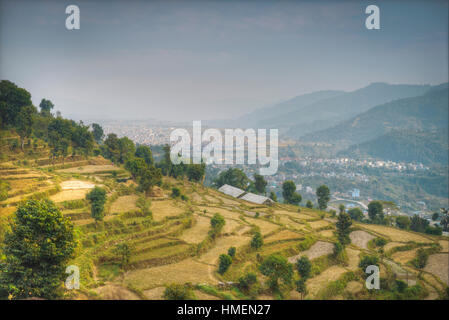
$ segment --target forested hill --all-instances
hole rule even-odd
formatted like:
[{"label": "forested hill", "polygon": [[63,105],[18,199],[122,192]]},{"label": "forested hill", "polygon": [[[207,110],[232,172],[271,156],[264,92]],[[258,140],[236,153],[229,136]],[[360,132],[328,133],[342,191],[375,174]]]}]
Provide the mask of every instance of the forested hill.
[{"label": "forested hill", "polygon": [[379,137],[394,129],[400,130],[431,131],[448,128],[448,90],[447,85],[434,88],[427,93],[421,96],[396,100],[382,105],[377,106],[349,120],[342,122],[334,127],[307,135],[302,138],[303,141],[316,141],[346,145],[350,145],[363,143]]},{"label": "forested hill", "polygon": [[353,158],[370,158],[388,160],[399,162],[419,162],[428,165],[438,164],[447,165],[448,161],[448,130],[441,130],[431,131],[393,130],[386,134],[367,142],[349,147],[348,149],[339,153],[339,156],[343,156]]}]

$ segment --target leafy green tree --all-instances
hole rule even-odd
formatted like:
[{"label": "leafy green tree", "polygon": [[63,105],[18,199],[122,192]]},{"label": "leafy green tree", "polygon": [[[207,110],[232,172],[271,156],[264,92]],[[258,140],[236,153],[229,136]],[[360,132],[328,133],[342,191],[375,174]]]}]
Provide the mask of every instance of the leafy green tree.
[{"label": "leafy green tree", "polygon": [[418,216],[419,215],[414,215],[411,219],[410,228],[411,230],[416,232],[420,232],[424,233],[429,224],[429,221]]},{"label": "leafy green tree", "polygon": [[322,185],[316,189],[316,195],[318,199],[318,206],[320,210],[325,210],[327,207],[327,205],[330,200],[330,192],[329,188],[325,185]]},{"label": "leafy green tree", "polygon": [[266,191],[265,190],[267,183],[267,182],[262,175],[256,174],[254,174],[254,183],[257,193],[261,194],[265,194]]},{"label": "leafy green tree", "polygon": [[274,200],[272,201],[277,202],[277,196],[275,192],[271,191],[270,194],[270,196],[269,196],[271,200]]},{"label": "leafy green tree", "polygon": [[114,251],[114,253],[118,255],[120,259],[120,263],[122,268],[127,266],[130,260],[131,254],[131,248],[129,244],[125,242],[126,243],[120,243],[116,245],[113,251]]},{"label": "leafy green tree", "polygon": [[32,105],[31,96],[29,92],[22,88],[17,87],[15,84],[7,80],[2,80],[0,83],[0,116],[2,119],[2,125],[6,126],[10,125],[15,127],[18,123],[17,118],[20,111],[24,106],[28,106]]},{"label": "leafy green tree", "polygon": [[302,198],[301,195],[296,192],[295,193],[296,187],[296,186],[293,181],[289,180],[288,180],[283,183],[282,188],[283,190],[282,195],[283,193],[284,202],[290,204],[297,205],[301,202]]},{"label": "leafy green tree", "polygon": [[187,166],[187,176],[189,180],[190,181],[201,182],[205,174],[205,163],[200,163],[202,164],[191,164]]},{"label": "leafy green tree", "polygon": [[160,184],[162,180],[162,173],[160,169],[153,166],[150,166],[150,167],[143,171],[140,176],[138,180],[139,186],[139,190],[143,192],[147,195],[151,192],[153,187]]},{"label": "leafy green tree", "polygon": [[396,217],[396,224],[399,228],[404,229],[408,229],[410,226],[411,222],[409,217],[407,216],[400,216]]},{"label": "leafy green tree", "polygon": [[62,156],[63,162],[68,153],[68,148],[70,147],[72,138],[72,124],[69,120],[58,117],[50,122],[48,129],[48,142],[52,153],[53,159],[58,156]]},{"label": "leafy green tree", "polygon": [[368,217],[369,215],[371,221],[375,223],[382,223],[384,219],[383,207],[382,202],[375,200],[376,201],[371,201],[368,205]]},{"label": "leafy green tree", "polygon": [[163,148],[164,156],[162,163],[162,173],[167,176],[171,176],[172,174],[172,167],[173,165],[171,159],[171,149],[170,145],[166,144],[165,144]]},{"label": "leafy green tree", "polygon": [[432,219],[433,221],[437,221],[439,218],[439,214],[440,213],[436,212],[432,214]]},{"label": "leafy green tree", "polygon": [[339,214],[344,213],[346,210],[346,208],[344,204],[340,204],[339,209]]},{"label": "leafy green tree", "polygon": [[232,257],[227,254],[221,254],[219,257],[219,266],[218,271],[220,274],[224,274],[228,269],[232,263]]},{"label": "leafy green tree", "polygon": [[214,182],[214,185],[219,188],[220,187],[225,184],[227,184],[241,189],[246,190],[248,185],[250,184],[250,181],[246,175],[241,169],[235,168],[229,168],[229,169],[220,173],[217,178]]},{"label": "leafy green tree", "polygon": [[304,295],[308,294],[307,293],[306,279],[302,278],[296,281],[296,288],[297,292],[301,294],[301,299],[303,299]]},{"label": "leafy green tree", "polygon": [[67,262],[73,257],[77,242],[74,235],[73,226],[69,220],[63,216],[54,203],[49,200],[44,200],[29,200],[19,205],[10,226],[10,230],[5,236],[3,249],[4,263],[0,265],[0,284],[1,290],[16,299],[32,297],[39,297],[49,299],[61,297],[63,280],[67,277],[65,270]]},{"label": "leafy green tree", "polygon": [[257,250],[258,249],[263,245],[263,238],[260,232],[255,232],[255,233],[252,239],[250,244],[252,248]]},{"label": "leafy green tree", "polygon": [[234,257],[236,253],[236,247],[230,247],[228,250],[228,255],[233,258],[234,258]]},{"label": "leafy green tree", "polygon": [[86,199],[90,202],[91,208],[91,214],[92,218],[94,218],[96,222],[100,221],[103,219],[104,211],[104,206],[106,202],[107,198],[106,194],[106,190],[100,187],[96,186],[86,195]]},{"label": "leafy green tree", "polygon": [[40,114],[45,117],[51,117],[51,111],[54,107],[54,105],[50,100],[42,99],[39,105],[40,110]]},{"label": "leafy green tree", "polygon": [[127,137],[124,137],[119,139],[118,143],[119,147],[119,161],[120,163],[124,163],[133,157],[135,153],[135,147],[134,142]]},{"label": "leafy green tree", "polygon": [[21,148],[23,151],[24,147],[24,142],[26,138],[29,138],[32,132],[33,122],[34,119],[33,116],[36,112],[36,108],[34,106],[30,105],[22,107],[18,115],[17,116],[17,124],[16,128],[19,135],[21,139]]},{"label": "leafy green tree", "polygon": [[181,196],[181,192],[179,188],[175,187],[172,188],[172,192],[171,196],[174,198],[178,198],[177,197]]},{"label": "leafy green tree", "polygon": [[342,212],[338,216],[336,225],[337,229],[337,235],[339,242],[343,245],[347,245],[351,243],[350,236],[349,238],[350,229],[352,222],[351,218],[348,213]]},{"label": "leafy green tree", "polygon": [[118,163],[120,158],[120,147],[119,140],[116,134],[112,133],[106,137],[106,138],[104,142],[104,154],[105,158],[110,159],[113,163]]},{"label": "leafy green tree", "polygon": [[148,169],[147,165],[144,159],[142,158],[135,158],[128,160],[125,164],[125,169],[129,171],[130,172],[133,179],[135,180],[142,175],[144,171]]},{"label": "leafy green tree", "polygon": [[292,265],[288,262],[286,258],[280,255],[272,254],[263,260],[259,268],[261,273],[269,278],[269,284],[271,289],[276,290],[278,287],[278,280],[280,279],[287,285],[291,283],[293,274],[293,270]]},{"label": "leafy green tree", "polygon": [[136,157],[144,159],[145,163],[148,165],[153,165],[154,163],[154,161],[151,149],[150,148],[150,147],[144,145],[140,145],[136,148],[135,155]]},{"label": "leafy green tree", "polygon": [[310,277],[312,265],[308,257],[306,256],[301,256],[297,261],[296,266],[299,274],[303,279],[307,279]]},{"label": "leafy green tree", "polygon": [[313,208],[313,204],[312,201],[308,200],[307,199],[306,206],[307,208],[312,209]]},{"label": "leafy green tree", "polygon": [[71,140],[74,153],[82,154],[86,157],[91,154],[93,149],[94,143],[94,138],[92,132],[89,131],[89,127],[80,122],[79,124],[74,124],[72,127],[72,131]]},{"label": "leafy green tree", "polygon": [[257,283],[257,276],[256,274],[252,272],[248,272],[243,276],[238,279],[238,285],[241,290],[245,292],[246,292],[250,291],[252,286]]},{"label": "leafy green tree", "polygon": [[96,123],[92,123],[92,130],[93,136],[95,140],[97,143],[101,143],[104,137],[104,133],[103,129],[100,125]]},{"label": "leafy green tree", "polygon": [[361,221],[363,218],[363,213],[361,209],[357,207],[356,207],[348,210],[347,212],[353,220],[357,221]]},{"label": "leafy green tree", "polygon": [[218,213],[215,213],[210,222],[211,224],[212,231],[211,235],[214,237],[218,235],[221,231],[226,223],[224,218],[223,217],[223,216]]}]

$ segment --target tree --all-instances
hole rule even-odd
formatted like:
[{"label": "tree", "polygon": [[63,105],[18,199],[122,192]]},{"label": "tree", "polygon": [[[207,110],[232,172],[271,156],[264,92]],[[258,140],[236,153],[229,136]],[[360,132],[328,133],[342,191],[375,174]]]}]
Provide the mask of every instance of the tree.
[{"label": "tree", "polygon": [[316,195],[318,199],[318,206],[320,210],[325,210],[330,199],[330,192],[329,188],[325,185],[322,185],[316,189]]},{"label": "tree", "polygon": [[407,216],[400,216],[396,217],[396,224],[399,228],[404,229],[408,229],[410,226],[411,222],[409,217]]},{"label": "tree", "polygon": [[350,244],[351,242],[349,235],[350,231],[350,227],[352,223],[351,217],[347,213],[343,211],[339,215],[337,219],[336,228],[337,226],[337,236],[340,243],[344,246]]},{"label": "tree", "polygon": [[252,272],[248,272],[243,276],[238,279],[239,287],[242,290],[246,292],[250,291],[251,287],[255,284],[257,283],[257,276],[256,274]]},{"label": "tree", "polygon": [[119,140],[116,134],[112,133],[110,134],[108,134],[108,135],[104,142],[104,156],[112,161],[112,162],[117,163],[119,162],[120,154],[120,149]]},{"label": "tree", "polygon": [[78,153],[83,155],[86,157],[91,154],[93,149],[94,143],[94,138],[92,132],[89,131],[89,127],[84,125],[81,120],[80,123],[72,125],[72,133],[71,138],[73,149],[73,153]]},{"label": "tree", "polygon": [[313,204],[312,201],[308,200],[307,199],[306,206],[307,208],[312,209],[313,208]]},{"label": "tree", "polygon": [[151,149],[150,148],[150,147],[144,145],[140,145],[136,148],[135,155],[136,157],[141,158],[144,160],[147,165],[153,165],[154,163],[154,161]]},{"label": "tree", "polygon": [[2,125],[5,126],[10,125],[15,126],[18,124],[17,117],[20,111],[24,106],[28,106],[32,105],[31,96],[29,92],[22,88],[17,87],[15,84],[7,80],[2,80],[0,83],[0,116],[2,119]]},{"label": "tree", "polygon": [[296,289],[301,295],[301,299],[303,299],[304,295],[308,293],[307,292],[306,280],[302,278],[296,282]]},{"label": "tree", "polygon": [[234,258],[234,257],[236,253],[236,247],[230,247],[228,250],[228,255],[233,258]]},{"label": "tree", "polygon": [[277,196],[275,192],[271,191],[270,194],[270,196],[269,196],[271,200],[274,200],[272,201],[277,202]]},{"label": "tree", "polygon": [[23,150],[24,147],[24,143],[25,139],[30,137],[32,130],[33,124],[33,120],[34,120],[33,116],[36,112],[36,108],[34,106],[30,105],[28,106],[22,107],[18,115],[17,116],[17,131],[21,139],[21,149]]},{"label": "tree", "polygon": [[133,179],[135,180],[142,175],[144,171],[148,169],[147,165],[144,159],[140,158],[135,158],[128,160],[125,164],[125,169],[129,171],[130,172]]},{"label": "tree", "polygon": [[228,170],[220,172],[220,173],[217,178],[214,182],[214,185],[219,188],[220,187],[225,184],[227,184],[235,187],[238,188],[246,190],[247,186],[249,185],[250,181],[246,175],[241,169],[235,168],[229,168]]},{"label": "tree", "polygon": [[40,114],[44,117],[51,117],[51,111],[54,107],[54,105],[50,100],[42,99],[39,105],[40,110]]},{"label": "tree", "polygon": [[301,256],[297,261],[296,266],[299,274],[303,279],[307,279],[310,277],[312,265],[308,257],[306,256]]},{"label": "tree", "polygon": [[367,255],[368,256],[363,256],[359,263],[359,266],[362,270],[365,275],[366,269],[367,267],[371,265],[379,266],[379,259],[377,256]]},{"label": "tree", "polygon": [[190,182],[191,181],[199,182],[203,179],[205,172],[205,164],[203,163],[199,164],[192,164],[188,165],[187,170],[187,176]]},{"label": "tree", "polygon": [[292,265],[288,262],[286,258],[279,255],[273,254],[264,259],[264,260],[260,266],[260,272],[265,276],[269,277],[269,284],[270,288],[274,290],[278,288],[278,279],[282,279],[285,284],[290,284],[292,279],[293,274],[293,270]]},{"label": "tree", "polygon": [[48,143],[52,150],[51,150],[53,158],[55,157],[62,156],[63,160],[68,154],[68,149],[71,143],[72,137],[72,124],[69,120],[58,117],[51,121],[48,127]]},{"label": "tree", "polygon": [[211,224],[212,231],[211,235],[214,237],[218,235],[220,233],[226,222],[222,215],[218,214],[220,213],[215,213],[210,222]]},{"label": "tree", "polygon": [[300,194],[296,193],[296,186],[294,182],[290,180],[286,180],[282,185],[284,202],[290,204],[297,205],[301,202],[302,198]]},{"label": "tree", "polygon": [[218,271],[220,274],[224,274],[232,263],[232,257],[227,254],[221,254],[219,257],[219,266]]},{"label": "tree", "polygon": [[266,191],[265,190],[267,183],[267,182],[262,175],[256,174],[254,174],[254,183],[257,193],[261,194],[265,194]]},{"label": "tree", "polygon": [[66,277],[65,270],[67,262],[73,257],[76,246],[72,223],[63,216],[55,204],[48,199],[42,200],[29,200],[19,205],[10,226],[10,230],[5,236],[3,249],[4,259],[3,265],[0,264],[0,288],[15,299],[38,297],[49,299],[53,299],[61,296],[62,284]]},{"label": "tree", "polygon": [[90,202],[91,206],[91,214],[92,218],[94,218],[96,222],[101,221],[103,218],[104,206],[106,202],[107,199],[106,194],[106,190],[100,187],[96,186],[86,195],[86,199]]},{"label": "tree", "polygon": [[255,232],[255,233],[252,239],[250,244],[252,248],[257,250],[258,249],[263,245],[263,238],[260,232]]},{"label": "tree", "polygon": [[162,180],[162,174],[160,169],[153,166],[150,166],[142,172],[138,180],[139,188],[139,190],[143,192],[147,195],[151,192],[153,187],[160,184]]},{"label": "tree", "polygon": [[424,233],[429,224],[429,221],[418,216],[419,215],[414,215],[411,219],[410,228],[412,231]]},{"label": "tree", "polygon": [[121,267],[125,267],[129,262],[131,255],[131,249],[128,243],[120,243],[119,245],[118,243],[114,249],[114,253],[118,255],[120,257],[120,261]]},{"label": "tree", "polygon": [[368,215],[371,221],[375,223],[382,223],[384,219],[383,207],[382,202],[375,200],[376,201],[371,201],[368,205]]},{"label": "tree", "polygon": [[340,204],[339,209],[339,214],[344,213],[345,213],[346,208],[344,204]]},{"label": "tree", "polygon": [[436,212],[432,214],[432,219],[433,221],[437,221],[439,218],[439,214],[440,213]]},{"label": "tree", "polygon": [[171,149],[170,145],[166,144],[163,146],[164,156],[162,163],[162,173],[167,176],[171,176],[172,174],[172,168],[171,153]]},{"label": "tree", "polygon": [[92,123],[92,130],[93,136],[95,140],[97,143],[101,143],[104,137],[104,133],[103,129],[100,125],[96,123]]},{"label": "tree", "polygon": [[419,269],[424,269],[427,263],[429,254],[428,253],[424,248],[421,248],[417,250],[416,257],[413,262],[414,262],[414,265]]},{"label": "tree", "polygon": [[131,140],[127,137],[123,137],[118,140],[119,150],[119,162],[121,163],[125,163],[125,162],[133,157],[135,153],[135,146],[132,140]]},{"label": "tree", "polygon": [[347,212],[353,220],[357,221],[361,221],[363,218],[363,213],[361,209],[357,207],[356,207],[348,210]]}]

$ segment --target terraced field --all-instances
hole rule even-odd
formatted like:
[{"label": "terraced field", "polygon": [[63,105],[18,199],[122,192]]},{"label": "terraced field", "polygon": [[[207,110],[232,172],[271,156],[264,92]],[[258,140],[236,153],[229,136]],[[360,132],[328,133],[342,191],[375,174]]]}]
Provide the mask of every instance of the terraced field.
[{"label": "terraced field", "polygon": [[[417,245],[441,244],[441,251],[431,255],[421,279],[412,278],[429,288],[429,298],[438,298],[448,280],[442,265],[447,264],[448,240],[441,237],[427,236],[390,227],[356,223],[357,230],[351,233],[352,244],[346,248],[346,261],[337,261],[332,258],[335,240],[335,219],[321,212],[301,207],[301,212],[294,206],[279,204],[269,207],[234,199],[197,184],[164,177],[163,184],[147,197],[137,191],[126,170],[100,158],[85,160],[68,161],[55,170],[47,163],[43,166],[23,166],[16,163],[3,163],[0,167],[0,178],[9,183],[8,197],[0,202],[0,217],[10,216],[15,210],[18,202],[29,197],[48,197],[57,203],[65,216],[72,220],[80,236],[77,257],[70,263],[81,267],[81,287],[77,299],[161,299],[166,285],[173,283],[191,283],[197,298],[217,299],[230,292],[220,286],[220,282],[234,283],[234,291],[239,278],[249,271],[255,272],[263,289],[256,298],[272,299],[276,297],[266,287],[266,277],[261,274],[258,268],[262,259],[271,254],[281,255],[294,264],[300,256],[307,256],[312,262],[313,275],[307,282],[308,291],[306,299],[315,299],[323,296],[333,299],[340,299],[349,294],[353,297],[367,297],[359,264],[361,257],[365,254],[378,254],[377,250],[369,245],[369,241],[377,237],[383,237],[389,241],[384,249],[388,258],[381,265],[381,272],[394,272],[392,265],[409,270],[411,275],[419,273],[408,262],[416,257]],[[90,208],[84,197],[96,185],[100,185],[108,191],[107,211],[103,221],[97,223],[90,217]],[[230,247],[236,247],[236,255],[228,271],[222,275],[218,273],[218,261],[221,254],[227,253]],[[350,271],[356,275],[337,293],[329,296],[328,286]],[[210,238],[211,218],[217,212],[225,218],[225,224],[219,235],[214,238]],[[127,244],[131,250],[128,265],[122,266],[121,257],[117,252],[118,244]],[[252,249],[250,244],[254,231],[260,231],[263,237],[263,246],[259,249]],[[179,187],[189,200],[174,199],[169,196],[173,185]],[[291,287],[284,298],[300,299],[300,295]],[[150,213],[144,211],[136,204],[143,199],[148,201]],[[409,250],[392,252],[398,248],[412,243]],[[246,297],[241,291],[239,295],[227,295],[232,298]],[[211,290],[200,290],[202,286],[210,286]]]}]

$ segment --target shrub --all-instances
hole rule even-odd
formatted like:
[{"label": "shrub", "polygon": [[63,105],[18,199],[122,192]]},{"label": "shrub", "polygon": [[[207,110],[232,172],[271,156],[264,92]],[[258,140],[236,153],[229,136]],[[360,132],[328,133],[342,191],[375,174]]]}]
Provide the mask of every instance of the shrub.
[{"label": "shrub", "polygon": [[169,284],[171,285],[167,286],[165,290],[163,295],[164,299],[169,300],[189,300],[194,299],[194,296],[193,291],[189,285],[185,284],[186,285],[178,284]]},{"label": "shrub", "polygon": [[219,257],[219,266],[218,271],[220,274],[224,274],[232,263],[232,257],[227,254],[221,254]]},{"label": "shrub", "polygon": [[312,264],[307,256],[301,256],[297,261],[296,267],[299,274],[303,279],[308,279],[306,278],[310,277]]},{"label": "shrub", "polygon": [[228,250],[228,255],[233,258],[234,258],[236,252],[236,248],[234,247],[230,247]]},{"label": "shrub", "polygon": [[368,266],[373,265],[379,266],[379,258],[376,256],[365,255],[361,260],[359,264],[359,266],[362,270],[364,274],[365,273]]},{"label": "shrub", "polygon": [[252,249],[259,249],[263,244],[263,240],[262,236],[260,232],[256,232],[253,237],[250,244]]},{"label": "shrub", "polygon": [[424,248],[421,248],[417,250],[416,257],[413,261],[414,266],[419,269],[423,269],[426,266],[429,254]]},{"label": "shrub", "polygon": [[180,197],[181,193],[180,189],[176,187],[174,187],[172,188],[172,192],[171,196],[174,198]]}]

